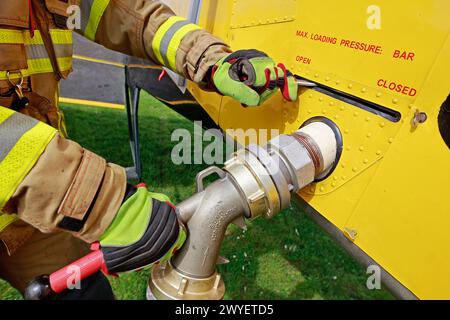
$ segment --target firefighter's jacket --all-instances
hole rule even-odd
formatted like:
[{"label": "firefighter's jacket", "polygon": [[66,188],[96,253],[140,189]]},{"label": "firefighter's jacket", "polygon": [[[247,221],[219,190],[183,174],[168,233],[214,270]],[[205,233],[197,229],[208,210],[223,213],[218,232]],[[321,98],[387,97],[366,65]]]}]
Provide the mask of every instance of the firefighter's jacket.
[{"label": "firefighter's jacket", "polygon": [[[11,253],[27,240],[36,228],[45,233],[63,230],[68,231],[87,242],[95,242],[112,221],[123,199],[126,185],[126,177],[124,168],[107,162],[101,157],[65,138],[64,118],[57,105],[59,81],[68,77],[72,70],[72,32],[76,32],[110,49],[129,55],[150,60],[165,66],[198,83],[203,81],[206,73],[211,66],[231,51],[222,41],[196,26],[177,16],[167,7],[158,1],[148,0],[1,0],[0,15],[0,239]],[[16,85],[22,83],[22,95],[29,101],[27,106],[21,107]]]}]

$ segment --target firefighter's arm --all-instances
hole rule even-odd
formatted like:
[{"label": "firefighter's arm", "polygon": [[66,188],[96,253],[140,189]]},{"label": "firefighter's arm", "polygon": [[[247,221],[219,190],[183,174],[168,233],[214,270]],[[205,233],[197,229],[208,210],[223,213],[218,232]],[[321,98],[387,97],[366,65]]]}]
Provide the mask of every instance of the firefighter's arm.
[{"label": "firefighter's arm", "polygon": [[297,100],[298,88],[295,77],[281,64],[276,64],[267,54],[254,50],[243,50],[232,53],[229,47],[221,40],[183,18],[176,16],[169,8],[158,1],[130,0],[97,0],[93,1],[81,0],[82,25],[81,32],[85,36],[110,49],[134,56],[150,59],[180,74],[197,83],[204,83],[208,88],[216,91],[221,94],[232,97],[245,105],[252,106],[260,105],[275,94],[280,89],[285,99],[291,101]]},{"label": "firefighter's arm", "polygon": [[81,19],[82,23],[80,33],[86,37],[110,49],[133,56],[148,59],[165,66],[195,82],[203,81],[206,73],[212,65],[232,51],[222,40],[193,24],[188,23],[185,19],[175,16],[172,10],[160,2],[152,0],[81,0]]},{"label": "firefighter's arm", "polygon": [[125,171],[122,167],[108,163],[101,157],[83,148],[75,142],[60,137],[55,129],[39,121],[6,108],[0,106],[0,210],[11,217],[15,215],[45,233],[65,231],[89,243],[100,242],[109,272],[129,271],[143,267],[161,259],[182,245],[185,237],[184,230],[178,221],[175,211],[164,196],[150,193],[143,185],[137,188],[127,186]]}]

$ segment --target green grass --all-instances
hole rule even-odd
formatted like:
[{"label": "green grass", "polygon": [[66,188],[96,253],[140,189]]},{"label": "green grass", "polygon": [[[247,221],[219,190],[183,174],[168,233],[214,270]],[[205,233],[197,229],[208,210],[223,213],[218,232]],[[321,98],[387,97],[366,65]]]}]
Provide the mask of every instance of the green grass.
[{"label": "green grass", "polygon": [[[366,287],[367,276],[364,269],[331,240],[324,232],[296,208],[291,208],[280,214],[271,220],[258,219],[251,222],[246,233],[233,226],[229,228],[222,250],[222,255],[230,260],[229,264],[218,267],[225,280],[227,288],[226,299],[393,299],[391,295],[384,290],[369,291]],[[168,194],[176,204],[195,192],[194,177],[205,165],[173,165],[170,159],[171,150],[177,142],[171,142],[171,134],[174,129],[183,128],[193,131],[192,123],[162,105],[145,94],[141,102],[141,131],[142,157],[144,165],[144,179],[152,190]],[[120,165],[128,166],[132,163],[129,149],[126,116],[122,111],[64,105],[70,137],[85,147]],[[149,273],[141,272],[110,279],[118,299],[144,299]],[[0,282],[0,299],[20,299],[19,295],[4,282]]]}]

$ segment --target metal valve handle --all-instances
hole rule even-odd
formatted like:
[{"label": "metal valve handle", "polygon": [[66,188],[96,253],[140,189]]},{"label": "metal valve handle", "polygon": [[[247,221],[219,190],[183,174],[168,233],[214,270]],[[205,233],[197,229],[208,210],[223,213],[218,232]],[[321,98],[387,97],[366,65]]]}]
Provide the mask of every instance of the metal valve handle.
[{"label": "metal valve handle", "polygon": [[197,174],[196,179],[197,193],[204,191],[204,185],[203,180],[209,176],[215,173],[216,174],[223,180],[226,176],[226,172],[221,169],[215,166],[213,166],[204,170]]}]

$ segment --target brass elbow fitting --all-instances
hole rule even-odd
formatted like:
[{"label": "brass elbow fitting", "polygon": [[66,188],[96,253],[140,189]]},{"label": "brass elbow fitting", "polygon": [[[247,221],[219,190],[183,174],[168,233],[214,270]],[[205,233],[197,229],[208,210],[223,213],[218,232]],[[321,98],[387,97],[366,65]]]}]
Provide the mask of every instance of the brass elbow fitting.
[{"label": "brass elbow fitting", "polygon": [[[233,222],[239,225],[245,225],[244,218],[255,218],[259,216],[270,218],[289,206],[292,193],[296,192],[313,182],[315,178],[330,170],[336,161],[338,144],[335,130],[323,122],[314,122],[291,135],[282,135],[272,140],[264,147],[253,145],[237,151],[222,169],[210,167],[197,175],[197,193],[177,206],[179,218],[185,223],[189,232],[188,238],[184,246],[167,264],[154,266],[149,284],[148,298],[181,300],[222,299],[225,292],[225,286],[223,280],[216,270],[221,246],[228,226]],[[212,174],[217,174],[220,178],[205,188],[203,186],[203,179]]]}]

